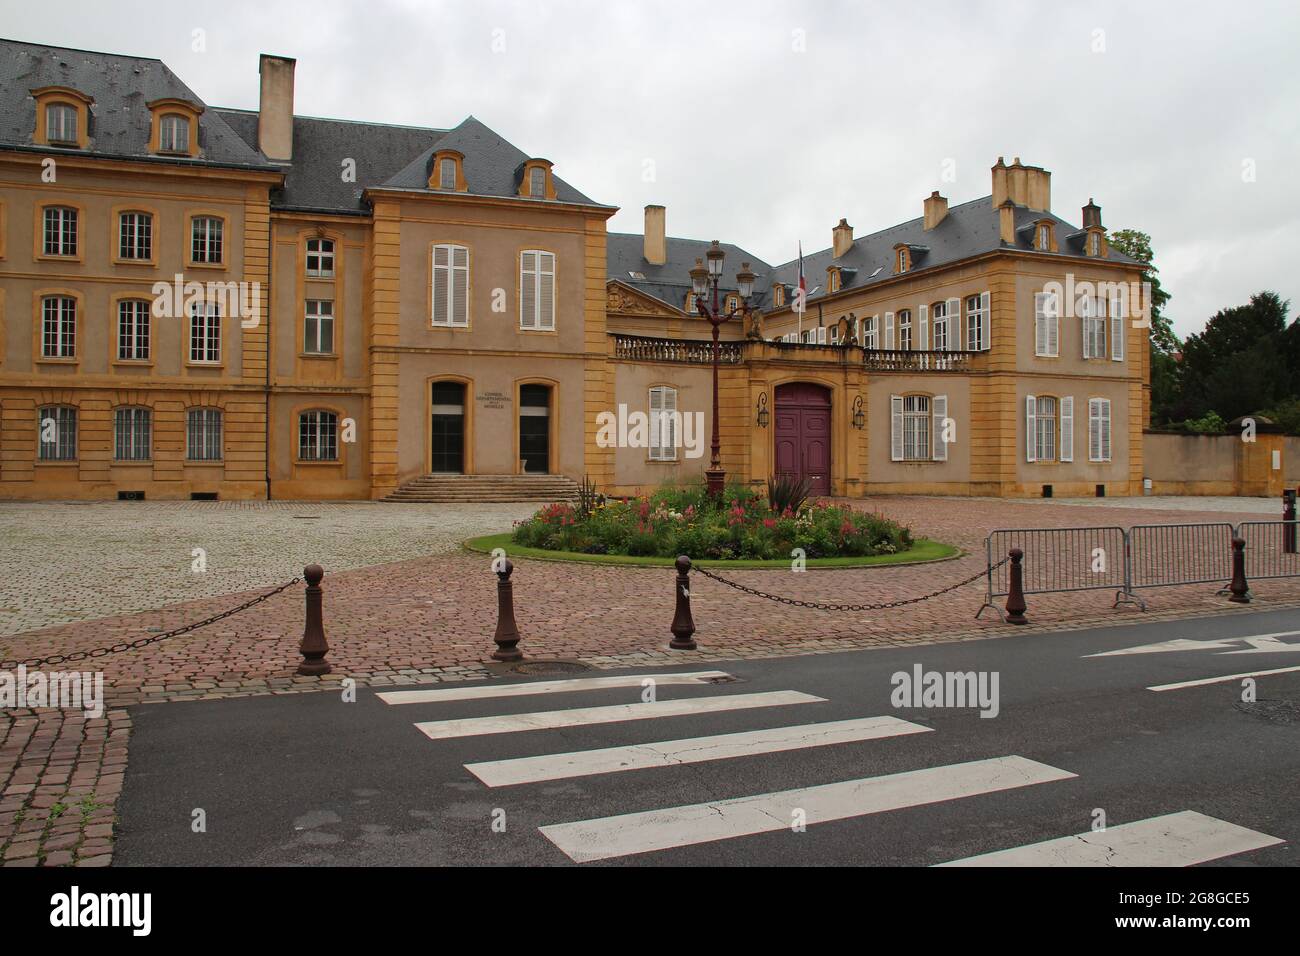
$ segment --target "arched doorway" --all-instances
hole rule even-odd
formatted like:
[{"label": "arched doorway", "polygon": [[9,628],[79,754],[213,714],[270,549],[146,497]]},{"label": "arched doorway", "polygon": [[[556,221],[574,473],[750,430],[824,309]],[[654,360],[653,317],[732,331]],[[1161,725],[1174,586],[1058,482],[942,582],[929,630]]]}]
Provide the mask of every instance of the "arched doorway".
[{"label": "arched doorway", "polygon": [[465,447],[465,402],[466,388],[463,382],[455,381],[436,381],[431,384],[430,463],[430,472],[436,474],[460,474],[464,472]]},{"label": "arched doorway", "polygon": [[831,490],[831,396],[828,388],[810,383],[797,382],[778,386],[775,390],[775,461],[777,474],[807,478],[811,484],[811,494],[829,495]]},{"label": "arched doorway", "polygon": [[519,391],[518,445],[524,473],[546,474],[550,472],[551,464],[550,434],[551,426],[551,387],[543,384],[522,384]]}]

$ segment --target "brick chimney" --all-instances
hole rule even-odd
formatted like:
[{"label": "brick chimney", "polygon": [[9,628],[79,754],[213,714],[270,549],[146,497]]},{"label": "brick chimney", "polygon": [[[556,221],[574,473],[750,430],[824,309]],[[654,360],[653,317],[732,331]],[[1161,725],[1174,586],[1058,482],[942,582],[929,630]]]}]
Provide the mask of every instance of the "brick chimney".
[{"label": "brick chimney", "polygon": [[832,242],[833,258],[839,258],[849,250],[853,243],[853,227],[847,223],[846,219],[842,218],[832,231]]},{"label": "brick chimney", "polygon": [[992,168],[992,204],[995,209],[999,208],[1010,195],[1008,172],[1003,157],[999,156],[997,162]]},{"label": "brick chimney", "polygon": [[1022,165],[1020,158],[1016,156],[1009,167],[1004,162],[1003,157],[999,157],[997,162],[992,168],[992,205],[998,209],[1008,198],[1015,204],[1037,211],[1050,212],[1051,204],[1050,172],[1040,167]]},{"label": "brick chimney", "polygon": [[1102,227],[1101,212],[1101,207],[1097,206],[1090,196],[1089,203],[1082,208],[1082,223],[1084,230],[1093,227]]},{"label": "brick chimney", "polygon": [[1016,242],[1015,227],[1015,204],[1008,196],[998,208],[999,214],[1000,238],[1002,243],[1014,246]]},{"label": "brick chimney", "polygon": [[924,218],[924,230],[928,231],[934,228],[948,215],[948,202],[946,198],[941,196],[938,191],[933,191],[931,195],[925,199],[923,204]]},{"label": "brick chimney", "polygon": [[654,265],[664,265],[666,261],[666,208],[661,205],[647,205],[644,209],[644,227],[643,254],[646,261]]},{"label": "brick chimney", "polygon": [[291,161],[293,153],[293,120],[295,59],[267,54],[261,54],[259,62],[260,84],[258,131],[258,146],[269,160],[286,162]]}]

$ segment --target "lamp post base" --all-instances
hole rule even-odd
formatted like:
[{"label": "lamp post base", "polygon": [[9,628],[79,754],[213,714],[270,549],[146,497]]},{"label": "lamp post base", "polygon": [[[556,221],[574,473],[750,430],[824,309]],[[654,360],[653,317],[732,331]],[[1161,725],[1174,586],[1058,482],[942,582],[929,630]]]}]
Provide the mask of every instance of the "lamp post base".
[{"label": "lamp post base", "polygon": [[707,492],[710,497],[718,498],[722,496],[725,488],[725,484],[726,474],[725,470],[719,467],[706,469]]}]

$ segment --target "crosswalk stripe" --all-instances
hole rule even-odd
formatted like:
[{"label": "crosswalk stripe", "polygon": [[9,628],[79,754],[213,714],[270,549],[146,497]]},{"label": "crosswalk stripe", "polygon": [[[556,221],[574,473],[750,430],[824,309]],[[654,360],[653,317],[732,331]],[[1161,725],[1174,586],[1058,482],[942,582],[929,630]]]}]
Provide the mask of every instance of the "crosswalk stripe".
[{"label": "crosswalk stripe", "polygon": [[988,759],[812,787],[541,827],[540,831],[575,862],[586,862],[787,829],[795,822],[794,810],[802,810],[809,825],[1072,778],[1075,774],[1015,755]]},{"label": "crosswalk stripe", "polygon": [[824,698],[792,691],[758,693],[703,697],[518,714],[441,720],[416,723],[416,727],[432,739],[437,739],[574,726],[795,704],[824,702]]},{"label": "crosswalk stripe", "polygon": [[622,675],[509,684],[450,686],[413,690],[380,692],[375,696],[389,705],[525,696],[617,688],[640,687],[644,681],[651,680],[658,686],[703,684],[712,680],[732,676],[723,671],[712,670],[686,673]]},{"label": "crosswalk stripe", "polygon": [[940,866],[981,867],[1059,866],[1086,867],[1185,867],[1285,842],[1280,839],[1192,811],[1183,811],[1107,828],[1103,831],[1084,833],[951,861]]},{"label": "crosswalk stripe", "polygon": [[1183,689],[1235,681],[1249,677],[1267,676],[1284,673],[1290,673],[1300,671],[1300,666],[1293,666],[1266,670],[1260,670],[1187,681],[1146,687],[1149,691],[1160,692]]},{"label": "crosswalk stripe", "polygon": [[599,749],[469,764],[465,767],[489,787],[504,786],[656,767],[661,767],[862,741],[927,732],[933,729],[890,716],[863,718]]}]

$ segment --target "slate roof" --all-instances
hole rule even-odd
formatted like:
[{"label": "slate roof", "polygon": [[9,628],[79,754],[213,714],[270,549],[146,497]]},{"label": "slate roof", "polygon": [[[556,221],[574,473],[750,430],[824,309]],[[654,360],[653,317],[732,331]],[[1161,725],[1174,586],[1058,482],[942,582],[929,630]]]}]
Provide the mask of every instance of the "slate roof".
[{"label": "slate roof", "polygon": [[[689,272],[697,258],[703,258],[711,242],[670,237],[666,241],[666,262],[663,266],[652,265],[645,260],[643,254],[643,236],[637,234],[607,233],[607,277],[612,280],[618,280],[679,310],[684,307],[686,294],[691,288]],[[733,244],[719,243],[726,254],[724,262],[724,277],[719,289],[730,291],[736,290],[735,276],[745,262],[749,262],[751,271],[755,273],[755,289],[752,304],[761,309],[770,297],[772,267],[751,253]],[[640,272],[645,278],[640,280],[632,278],[629,272]]]},{"label": "slate roof", "polygon": [[66,150],[33,143],[35,127],[35,101],[29,90],[50,86],[68,86],[92,98],[89,122],[90,149],[66,151],[153,162],[265,168],[267,160],[235,133],[217,111],[205,109],[198,122],[198,143],[203,155],[198,159],[153,156],[148,151],[151,118],[147,103],[164,98],[180,98],[203,106],[203,101],[158,59],[110,54],[0,39],[0,148],[24,148],[55,155]]}]

